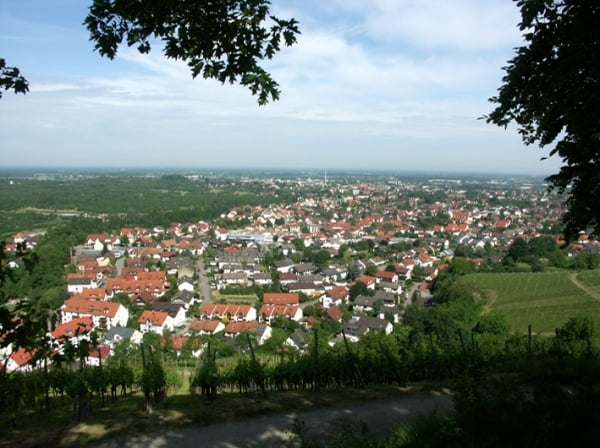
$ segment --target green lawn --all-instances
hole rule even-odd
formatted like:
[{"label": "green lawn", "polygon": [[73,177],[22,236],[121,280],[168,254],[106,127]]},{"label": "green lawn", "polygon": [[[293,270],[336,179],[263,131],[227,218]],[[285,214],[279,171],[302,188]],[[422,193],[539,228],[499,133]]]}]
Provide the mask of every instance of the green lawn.
[{"label": "green lawn", "polygon": [[227,303],[236,304],[241,304],[254,305],[258,300],[259,302],[259,298],[256,294],[244,295],[237,295],[223,294],[218,291],[213,291],[213,297],[216,303],[223,300]]},{"label": "green lawn", "polygon": [[[504,315],[513,329],[525,331],[530,323],[533,331],[538,333],[553,332],[555,328],[562,326],[569,318],[578,315],[585,315],[594,318],[597,328],[600,328],[600,302],[584,292],[569,279],[569,275],[574,273],[566,271],[554,271],[556,272],[533,273],[475,274],[468,277],[479,288],[489,293],[491,299],[490,310]],[[597,290],[600,283],[600,271],[584,272],[580,278],[582,282]]]},{"label": "green lawn", "polygon": [[600,294],[600,270],[596,270],[592,271],[583,271],[578,274],[578,278],[589,287],[596,292]]}]

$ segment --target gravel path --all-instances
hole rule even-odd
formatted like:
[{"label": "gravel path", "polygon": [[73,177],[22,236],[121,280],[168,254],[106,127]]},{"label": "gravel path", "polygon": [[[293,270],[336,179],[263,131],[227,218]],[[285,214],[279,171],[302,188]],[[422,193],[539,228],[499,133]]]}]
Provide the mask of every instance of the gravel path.
[{"label": "gravel path", "polygon": [[95,448],[115,448],[119,447],[134,448],[244,448],[299,447],[300,443],[291,431],[299,421],[309,438],[319,438],[326,434],[334,434],[350,428],[356,433],[361,433],[365,428],[374,436],[386,436],[398,425],[412,420],[418,415],[436,411],[440,415],[446,415],[452,407],[452,396],[444,393],[417,393],[413,395],[396,398],[339,405],[284,415],[266,416],[249,420],[174,430],[162,433],[123,437],[99,444]]}]

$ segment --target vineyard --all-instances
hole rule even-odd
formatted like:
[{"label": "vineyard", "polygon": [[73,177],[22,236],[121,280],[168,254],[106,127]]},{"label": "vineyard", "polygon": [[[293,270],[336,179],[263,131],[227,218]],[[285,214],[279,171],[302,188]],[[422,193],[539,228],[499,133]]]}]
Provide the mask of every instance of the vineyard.
[{"label": "vineyard", "polygon": [[[9,430],[9,444],[32,432],[31,421],[45,417],[56,419],[58,427],[67,427],[74,423],[91,420],[92,415],[114,407],[121,408],[133,398],[138,405],[136,412],[126,418],[134,424],[137,418],[144,421],[157,410],[164,409],[169,396],[185,396],[187,405],[198,408],[233,397],[246,398],[250,406],[259,397],[298,392],[316,393],[344,389],[368,391],[383,386],[396,389],[414,382],[446,382],[458,377],[503,372],[517,372],[526,365],[534,373],[539,363],[564,363],[569,359],[575,361],[593,356],[596,342],[586,321],[571,321],[560,329],[560,342],[552,337],[502,334],[494,326],[484,325],[471,332],[451,321],[445,320],[434,309],[424,311],[422,322],[415,315],[411,325],[395,333],[369,332],[356,343],[340,343],[332,347],[319,337],[316,329],[311,332],[306,350],[301,352],[280,347],[279,354],[261,352],[261,347],[252,343],[250,335],[246,334],[246,348],[236,356],[223,359],[222,347],[213,346],[208,340],[200,359],[174,356],[168,345],[123,345],[114,356],[98,367],[84,366],[85,351],[70,351],[67,365],[58,365],[55,359],[44,368],[22,373],[0,374],[0,423]],[[568,284],[560,279],[551,284],[568,292]],[[529,280],[553,282],[552,276],[533,277]],[[170,400],[169,409],[176,411],[172,406],[176,401]],[[526,284],[528,278],[516,276]],[[545,373],[549,369],[538,367]]]},{"label": "vineyard", "polygon": [[591,288],[592,290],[598,294],[600,294],[600,270],[593,271],[586,271],[578,273],[578,278],[587,286]]},{"label": "vineyard", "polygon": [[[569,277],[569,271],[553,271],[555,272],[532,273],[476,274],[468,277],[476,286],[490,297],[490,309],[505,316],[512,328],[521,331],[526,331],[530,323],[535,333],[548,333],[563,325],[570,317],[583,315],[592,317],[596,323],[596,327],[600,329],[600,302],[584,292]],[[600,287],[600,270],[578,273],[580,280],[598,291]]]}]

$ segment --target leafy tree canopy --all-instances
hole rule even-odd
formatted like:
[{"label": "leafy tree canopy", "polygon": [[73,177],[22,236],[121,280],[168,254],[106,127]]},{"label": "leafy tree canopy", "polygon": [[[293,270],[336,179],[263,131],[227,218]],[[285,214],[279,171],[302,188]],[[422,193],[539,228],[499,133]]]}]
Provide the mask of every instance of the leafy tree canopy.
[{"label": "leafy tree canopy", "polygon": [[504,69],[506,73],[497,95],[489,100],[497,106],[486,118],[489,122],[505,127],[514,121],[526,145],[537,143],[542,147],[553,145],[549,152],[549,156],[558,155],[564,162],[558,173],[546,178],[551,188],[568,194],[567,211],[563,217],[566,237],[572,239],[581,230],[591,225],[595,234],[600,234],[600,123],[599,119],[600,83],[600,3],[594,0],[517,0],[522,19],[519,26],[526,43],[516,50],[516,55]]},{"label": "leafy tree canopy", "polygon": [[351,285],[349,289],[350,293],[350,300],[354,302],[354,299],[360,295],[369,296],[370,294],[368,288],[365,283],[358,281]]},{"label": "leafy tree canopy", "polygon": [[[161,39],[164,44],[163,52],[167,58],[181,60],[187,63],[194,78],[201,74],[204,78],[213,78],[222,83],[238,83],[249,88],[253,95],[257,95],[260,106],[279,98],[280,92],[277,82],[259,63],[272,58],[284,45],[290,46],[296,43],[299,32],[298,23],[295,19],[282,19],[270,14],[270,0],[167,0],[163,1],[145,0],[93,0],[84,23],[89,31],[94,47],[101,55],[112,59],[116,56],[119,46],[125,42],[129,46],[135,46],[140,53],[149,53],[153,44]],[[16,93],[27,93],[29,84],[17,68],[7,66],[5,60],[0,57],[0,99],[4,90],[12,90]]]},{"label": "leafy tree canopy", "polygon": [[449,270],[452,274],[460,275],[464,275],[472,273],[476,271],[475,264],[471,261],[461,257],[455,257],[452,261],[450,265]]},{"label": "leafy tree canopy", "polygon": [[204,1],[192,0],[162,1],[136,0],[94,0],[85,21],[96,50],[103,56],[114,58],[120,45],[124,42],[129,46],[136,46],[139,53],[148,53],[151,49],[151,40],[160,39],[164,42],[164,55],[169,58],[185,61],[189,67],[194,78],[201,74],[205,78],[212,78],[222,82],[239,83],[251,89],[252,94],[257,95],[259,104],[264,105],[271,99],[276,101],[279,97],[278,83],[258,64],[262,60],[271,59],[283,43],[288,46],[294,44],[299,30],[295,19],[283,20],[269,14],[270,1],[266,0],[238,0]]},{"label": "leafy tree canopy", "polygon": [[2,96],[2,90],[12,90],[16,93],[25,93],[29,90],[27,81],[21,74],[18,68],[7,66],[4,58],[0,58],[0,99]]}]

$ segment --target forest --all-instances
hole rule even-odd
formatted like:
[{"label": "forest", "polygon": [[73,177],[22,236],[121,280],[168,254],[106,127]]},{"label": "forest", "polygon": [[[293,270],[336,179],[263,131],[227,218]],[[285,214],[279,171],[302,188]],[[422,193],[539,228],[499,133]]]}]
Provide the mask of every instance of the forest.
[{"label": "forest", "polygon": [[107,229],[118,230],[122,226],[167,226],[171,221],[194,222],[201,220],[212,220],[234,207],[239,206],[265,205],[288,202],[294,197],[282,190],[276,197],[272,192],[266,191],[262,183],[245,182],[241,191],[239,182],[215,181],[208,179],[191,180],[179,175],[170,174],[154,178],[118,176],[103,176],[79,179],[43,180],[23,178],[11,182],[6,179],[0,180],[0,214],[2,218],[0,226],[0,236],[5,238],[24,229],[44,228],[50,225],[64,222],[73,216],[110,216],[111,222]]}]

